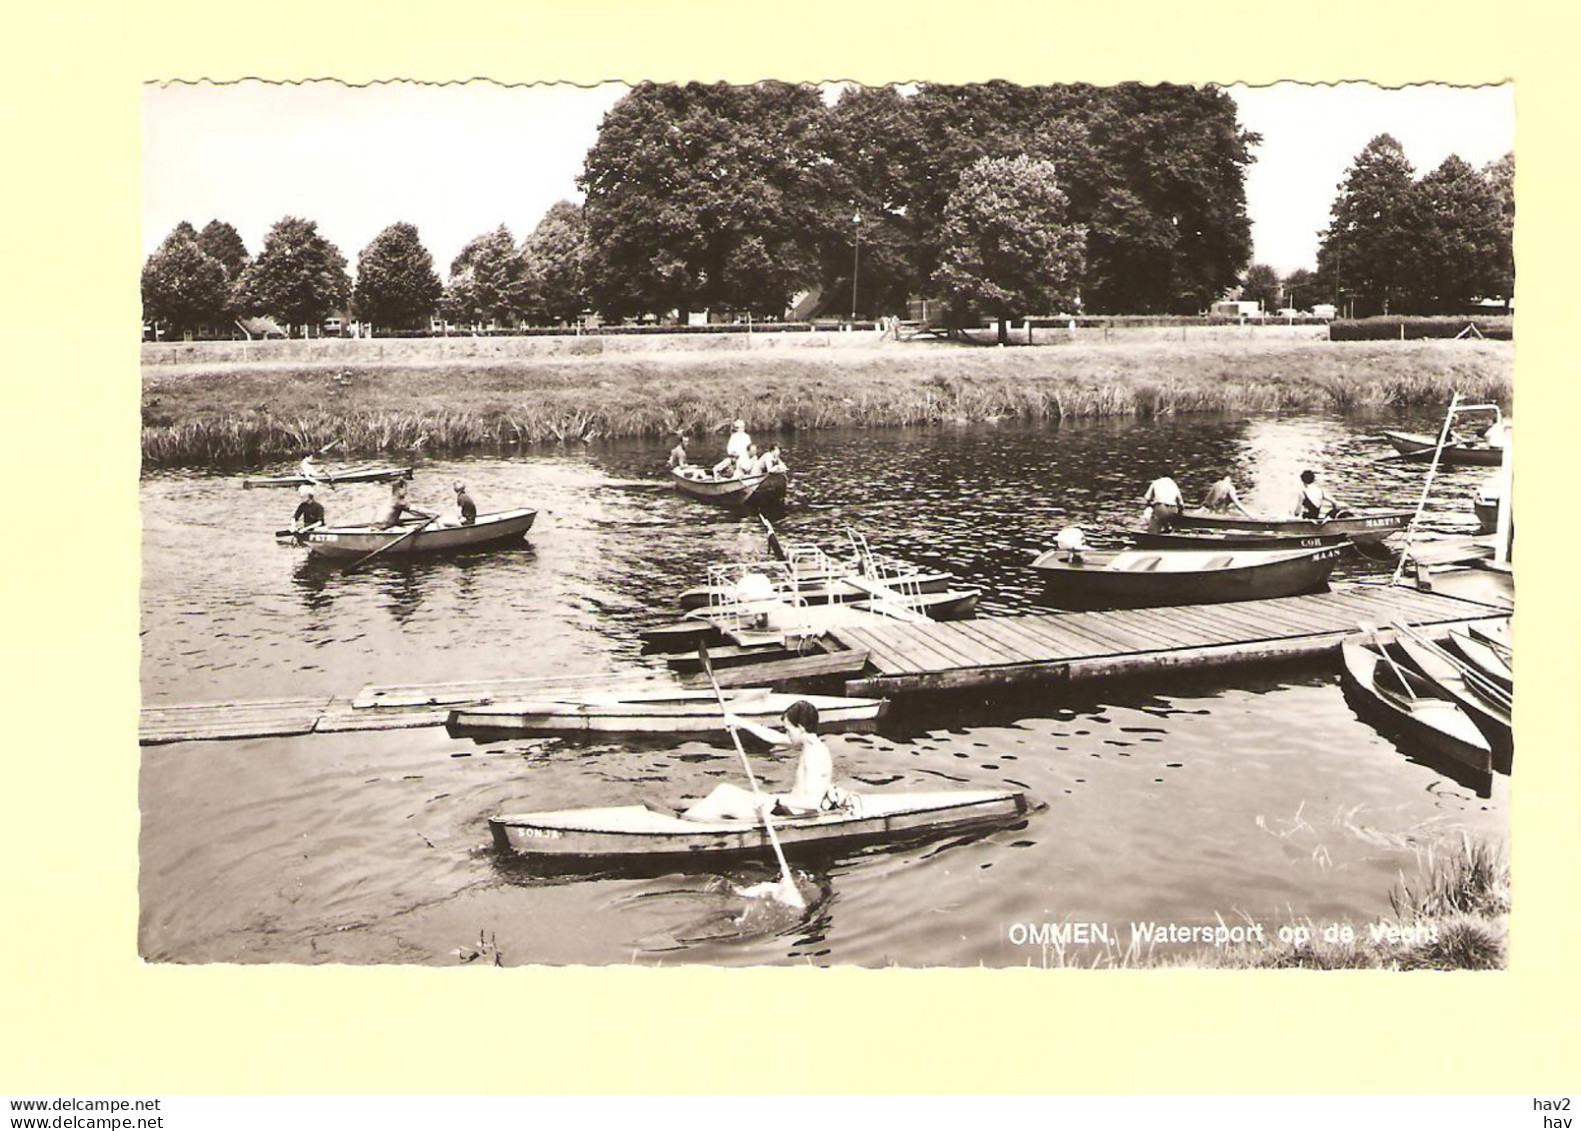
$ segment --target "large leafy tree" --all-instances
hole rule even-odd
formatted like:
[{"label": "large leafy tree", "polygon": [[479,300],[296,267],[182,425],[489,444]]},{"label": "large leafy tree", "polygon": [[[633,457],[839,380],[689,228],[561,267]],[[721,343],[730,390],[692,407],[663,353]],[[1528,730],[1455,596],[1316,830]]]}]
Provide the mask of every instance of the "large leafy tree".
[{"label": "large leafy tree", "polygon": [[1258,301],[1265,312],[1270,312],[1278,309],[1282,290],[1281,281],[1276,270],[1265,264],[1253,264],[1247,269],[1241,289],[1241,298],[1248,301]]},{"label": "large leafy tree", "polygon": [[1416,183],[1414,215],[1417,223],[1410,260],[1409,303],[1413,309],[1428,313],[1453,311],[1475,298],[1506,295],[1508,233],[1496,184],[1458,156],[1451,156]]},{"label": "large leafy tree", "polygon": [[233,303],[242,312],[265,314],[281,322],[306,327],[322,323],[330,314],[347,306],[351,288],[345,259],[336,246],[318,233],[315,222],[288,216],[277,222],[266,235],[259,255],[244,269],[234,288]]},{"label": "large leafy tree", "polygon": [[424,328],[437,308],[443,287],[433,268],[432,256],[422,244],[415,226],[401,221],[384,228],[359,254],[356,282],[353,291],[353,308],[359,318],[376,326],[400,329]]},{"label": "large leafy tree", "polygon": [[816,88],[775,83],[748,86],[643,84],[634,88],[605,116],[580,178],[588,238],[587,286],[594,305],[611,317],[731,306],[775,314],[785,309],[792,294],[816,276],[817,252],[830,215],[822,206],[825,161],[821,146],[824,107]]},{"label": "large leafy tree", "polygon": [[181,222],[145,262],[140,279],[144,319],[164,326],[177,334],[220,320],[223,316],[228,296],[228,280],[224,266],[199,246],[197,234],[189,223]]},{"label": "large leafy tree", "polygon": [[233,283],[238,279],[249,261],[250,257],[242,238],[235,228],[228,223],[214,218],[196,235],[198,246],[207,254],[218,261],[225,267],[229,280]]},{"label": "large leafy tree", "polygon": [[1387,133],[1373,138],[1355,159],[1338,188],[1327,230],[1321,235],[1318,253],[1318,273],[1321,284],[1337,303],[1349,298],[1359,301],[1361,311],[1375,310],[1386,313],[1411,291],[1411,260],[1419,223],[1415,214],[1414,171],[1399,142]]},{"label": "large leafy tree", "polygon": [[1006,342],[1008,319],[1020,314],[1066,310],[1073,304],[1083,265],[1086,230],[1068,222],[1068,201],[1058,184],[1054,164],[1024,157],[981,159],[965,171],[946,206],[941,234],[942,256],[935,280],[954,303],[966,305],[997,317],[999,342]]},{"label": "large leafy tree", "polygon": [[449,321],[466,324],[489,322],[509,324],[521,316],[530,303],[529,276],[513,235],[503,223],[497,228],[473,238],[452,261],[441,308]]},{"label": "large leafy tree", "polygon": [[521,253],[530,282],[532,314],[549,321],[568,322],[576,320],[587,306],[586,272],[587,242],[586,226],[581,207],[569,201],[560,201],[551,207],[530,236],[524,242]]},{"label": "large leafy tree", "polygon": [[1235,284],[1250,255],[1250,224],[1245,212],[1244,176],[1257,136],[1239,129],[1233,102],[1223,91],[1169,85],[1102,88],[1083,85],[1034,87],[994,82],[961,86],[925,85],[909,96],[893,88],[858,88],[847,92],[831,112],[829,153],[874,224],[863,240],[875,244],[874,278],[891,306],[933,274],[939,264],[944,209],[963,171],[982,158],[1025,155],[1052,162],[1070,204],[1070,217],[1089,229],[1081,302],[1087,309],[1103,311],[1195,311]]}]

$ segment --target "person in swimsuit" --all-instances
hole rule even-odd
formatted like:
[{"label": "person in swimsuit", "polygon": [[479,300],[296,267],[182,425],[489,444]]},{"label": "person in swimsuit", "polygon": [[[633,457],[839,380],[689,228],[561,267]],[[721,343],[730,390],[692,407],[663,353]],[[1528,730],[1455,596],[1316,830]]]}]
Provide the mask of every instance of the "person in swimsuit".
[{"label": "person in swimsuit", "polygon": [[1317,482],[1317,474],[1309,469],[1302,472],[1300,478],[1302,485],[1295,512],[1298,517],[1310,520],[1320,521],[1333,516],[1339,505]]},{"label": "person in swimsuit", "polygon": [[1203,510],[1227,513],[1232,507],[1251,518],[1250,513],[1241,503],[1232,480],[1228,475],[1210,486],[1200,505]]}]

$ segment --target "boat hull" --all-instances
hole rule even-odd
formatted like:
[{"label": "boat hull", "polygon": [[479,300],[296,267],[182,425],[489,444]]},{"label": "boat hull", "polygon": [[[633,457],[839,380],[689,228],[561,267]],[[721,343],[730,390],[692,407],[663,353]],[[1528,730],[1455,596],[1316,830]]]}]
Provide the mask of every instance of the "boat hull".
[{"label": "boat hull", "polygon": [[[453,732],[485,731],[494,734],[727,734],[728,729],[713,691],[678,691],[659,693],[570,697],[462,707],[451,711],[446,726]],[[732,715],[765,726],[777,726],[785,710],[795,701],[810,701],[818,710],[821,730],[876,721],[888,708],[888,700],[754,692],[725,692],[725,705]]]},{"label": "boat hull", "polygon": [[1376,651],[1354,640],[1342,642],[1342,681],[1359,713],[1399,733],[1411,745],[1441,761],[1455,764],[1483,790],[1488,787],[1492,772],[1492,748],[1470,718],[1456,704],[1434,695],[1428,681],[1409,672],[1405,672],[1419,698],[1415,700],[1387,685],[1393,671]]},{"label": "boat hull", "polygon": [[[1440,464],[1466,466],[1502,466],[1504,448],[1480,443],[1451,443],[1445,445],[1440,456]],[[1437,437],[1412,433],[1386,431],[1382,434],[1403,458],[1430,461],[1437,445]]]},{"label": "boat hull", "polygon": [[1461,670],[1454,663],[1422,644],[1401,636],[1394,646],[1403,661],[1431,684],[1435,694],[1456,704],[1469,716],[1488,741],[1493,753],[1493,769],[1508,774],[1511,770],[1513,755],[1512,721],[1508,711],[1474,688]]},{"label": "boat hull", "polygon": [[537,511],[530,508],[479,516],[475,524],[450,526],[436,524],[404,538],[412,529],[411,525],[384,530],[371,527],[322,528],[301,536],[311,553],[330,558],[363,556],[388,547],[386,557],[431,553],[453,552],[499,546],[521,540],[534,524]]},{"label": "boat hull", "polygon": [[[765,826],[755,822],[696,822],[640,806],[499,816],[489,820],[494,843],[500,851],[570,868],[664,864],[708,868],[730,861],[775,859]],[[824,856],[878,844],[914,843],[1012,824],[1026,816],[1033,806],[1021,792],[989,790],[861,796],[856,811],[774,819],[775,832],[786,857]]]},{"label": "boat hull", "polygon": [[[409,480],[413,477],[413,468],[365,467],[348,469],[332,474],[319,475],[316,485],[329,486],[353,483],[386,482],[402,479]],[[244,479],[242,485],[245,489],[306,486],[316,482],[298,474],[272,477],[259,477]]]},{"label": "boat hull", "polygon": [[[1296,595],[1323,589],[1343,550],[1339,545],[1314,549],[1274,552],[1262,556],[1251,550],[1221,557],[1249,559],[1252,564],[1196,570],[1131,570],[1106,568],[1124,555],[1087,553],[1079,564],[1066,561],[1060,551],[1049,551],[1032,564],[1043,575],[1045,595],[1051,602],[1066,608],[1129,607],[1225,603]],[[1141,561],[1189,551],[1160,551],[1152,554],[1137,552],[1130,558]],[[1195,557],[1209,558],[1208,554],[1196,552]]]},{"label": "boat hull", "polygon": [[1380,541],[1407,528],[1413,513],[1409,510],[1379,510],[1355,512],[1352,516],[1321,521],[1295,518],[1257,518],[1190,509],[1168,519],[1169,529],[1228,529],[1276,534],[1284,536],[1343,535],[1356,543]]},{"label": "boat hull", "polygon": [[762,506],[783,500],[788,490],[788,475],[782,472],[737,478],[716,478],[711,475],[696,478],[685,475],[681,469],[671,469],[671,478],[676,490],[693,498],[717,504],[737,506]]},{"label": "boat hull", "polygon": [[1139,549],[1264,549],[1269,550],[1292,549],[1310,549],[1350,544],[1350,537],[1339,534],[1307,535],[1292,535],[1236,530],[1216,531],[1203,530],[1199,531],[1134,532],[1130,535]]}]

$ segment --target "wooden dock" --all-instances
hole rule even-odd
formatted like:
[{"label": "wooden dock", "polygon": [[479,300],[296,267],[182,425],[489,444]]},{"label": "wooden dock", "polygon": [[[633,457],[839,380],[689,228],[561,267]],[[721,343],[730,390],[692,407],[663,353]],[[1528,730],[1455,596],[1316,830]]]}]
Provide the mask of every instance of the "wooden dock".
[{"label": "wooden dock", "polygon": [[1121,677],[1165,670],[1318,656],[1333,649],[1364,620],[1382,626],[1397,618],[1421,626],[1508,618],[1509,610],[1473,601],[1398,587],[1359,585],[1328,593],[1245,602],[1118,611],[1029,615],[922,624],[872,623],[859,627],[840,627],[830,633],[841,646],[869,652],[868,671],[844,684],[847,695],[877,696]]},{"label": "wooden dock", "polygon": [[[798,679],[849,675],[844,688],[850,695],[886,695],[1119,677],[1163,670],[1322,655],[1365,620],[1383,627],[1396,618],[1419,626],[1506,619],[1510,610],[1467,599],[1397,587],[1354,586],[1330,593],[1239,603],[1136,610],[991,617],[949,622],[905,622],[877,616],[827,629],[833,652],[719,670],[722,685],[757,686]],[[680,681],[633,672],[362,688],[356,695],[143,708],[138,737],[142,744],[269,737],[444,725],[451,708],[575,690],[591,686],[657,689],[707,682],[692,674]]]}]

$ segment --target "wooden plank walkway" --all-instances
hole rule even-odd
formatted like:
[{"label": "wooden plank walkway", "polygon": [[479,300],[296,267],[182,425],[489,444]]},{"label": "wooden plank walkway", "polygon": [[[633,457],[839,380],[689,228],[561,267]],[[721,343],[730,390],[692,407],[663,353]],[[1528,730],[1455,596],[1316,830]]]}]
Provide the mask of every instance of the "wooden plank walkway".
[{"label": "wooden plank walkway", "polygon": [[1358,585],[1322,594],[1235,603],[1102,612],[1055,613],[920,624],[872,623],[834,628],[829,635],[844,648],[869,652],[868,670],[844,684],[847,695],[887,695],[1125,676],[1161,670],[1315,656],[1332,650],[1364,620],[1382,626],[1397,618],[1419,626],[1508,619],[1509,610],[1479,602],[1399,587]]}]

